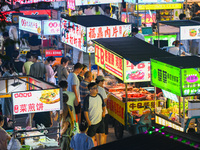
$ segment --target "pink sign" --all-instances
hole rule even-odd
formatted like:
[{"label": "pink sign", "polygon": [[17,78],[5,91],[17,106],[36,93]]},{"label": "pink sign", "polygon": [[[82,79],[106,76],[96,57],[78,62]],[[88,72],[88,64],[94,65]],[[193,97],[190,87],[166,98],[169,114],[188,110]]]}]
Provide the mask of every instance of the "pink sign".
[{"label": "pink sign", "polygon": [[67,0],[67,8],[73,10],[75,10],[75,0]]},{"label": "pink sign", "polygon": [[54,56],[62,56],[62,50],[46,50],[45,53],[45,57]]}]

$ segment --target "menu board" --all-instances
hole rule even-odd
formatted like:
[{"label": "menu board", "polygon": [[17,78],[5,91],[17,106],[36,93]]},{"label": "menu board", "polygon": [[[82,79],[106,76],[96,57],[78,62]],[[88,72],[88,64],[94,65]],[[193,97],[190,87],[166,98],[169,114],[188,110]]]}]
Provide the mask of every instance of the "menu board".
[{"label": "menu board", "polygon": [[60,21],[58,20],[43,20],[43,35],[60,35]]},{"label": "menu board", "polygon": [[125,75],[124,79],[124,83],[137,82],[141,82],[150,81],[150,62],[148,61],[143,61],[136,65],[134,65],[128,61],[129,60],[124,59],[124,75]]},{"label": "menu board", "polygon": [[180,68],[164,63],[153,59],[151,59],[151,84],[154,86],[170,92],[175,94],[179,96],[181,96],[181,72]]},{"label": "menu board", "polygon": [[101,38],[106,38],[123,37],[127,37],[131,32],[131,25],[119,25],[115,26],[105,26],[95,27],[91,27],[87,28],[87,45],[88,47],[87,52],[90,53],[94,53],[95,51],[94,45],[92,41],[90,40]]},{"label": "menu board", "polygon": [[189,40],[196,39],[200,39],[200,26],[182,26],[184,27],[180,27],[180,39],[183,40]]},{"label": "menu board", "polygon": [[86,27],[82,26],[78,24],[62,18],[61,21],[61,41],[64,43],[74,47],[82,51],[86,52],[87,47],[86,36]]},{"label": "menu board", "polygon": [[122,0],[77,0],[75,1],[76,3],[75,2],[76,6],[85,5],[96,5],[101,4],[116,3],[122,3]]},{"label": "menu board", "polygon": [[[172,44],[176,39],[177,35],[160,35],[159,38],[161,40],[168,40],[168,46],[172,46]],[[144,36],[146,42],[150,43],[151,40],[151,38],[153,43],[151,44],[154,44],[154,40],[158,40],[158,36]]]},{"label": "menu board", "polygon": [[95,44],[95,64],[96,64],[102,68],[103,69],[107,71],[117,77],[123,81],[123,58],[112,53],[113,52],[108,51],[102,47],[99,46]]},{"label": "menu board", "polygon": [[13,107],[13,114],[15,115],[31,113],[43,112],[50,111],[60,110],[61,106],[60,97],[60,89],[50,89],[48,90],[31,91],[25,92],[16,92],[12,93]]},{"label": "menu board", "polygon": [[42,24],[41,21],[34,19],[23,17],[19,16],[19,29],[25,31],[26,31],[40,35],[41,35]]},{"label": "menu board", "polygon": [[182,92],[183,96],[190,96],[198,94],[200,94],[200,72],[199,74],[200,68],[186,68],[188,69],[183,69],[181,70],[182,74]]}]

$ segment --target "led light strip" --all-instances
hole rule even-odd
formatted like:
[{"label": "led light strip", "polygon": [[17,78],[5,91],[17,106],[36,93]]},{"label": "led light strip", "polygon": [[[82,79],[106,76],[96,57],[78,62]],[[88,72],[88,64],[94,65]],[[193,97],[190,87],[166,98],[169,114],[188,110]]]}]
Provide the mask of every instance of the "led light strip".
[{"label": "led light strip", "polygon": [[187,141],[186,139],[180,138],[177,136],[167,133],[166,133],[162,131],[160,131],[166,127],[164,126],[163,125],[160,129],[153,127],[155,126],[150,127],[155,130],[153,131],[147,131],[143,132],[146,134],[150,134],[150,135],[156,132],[158,132],[162,134],[162,135],[166,135],[165,136],[175,140],[179,142],[185,143],[185,144],[195,148],[200,149],[200,146],[199,145],[194,143],[195,142]]}]

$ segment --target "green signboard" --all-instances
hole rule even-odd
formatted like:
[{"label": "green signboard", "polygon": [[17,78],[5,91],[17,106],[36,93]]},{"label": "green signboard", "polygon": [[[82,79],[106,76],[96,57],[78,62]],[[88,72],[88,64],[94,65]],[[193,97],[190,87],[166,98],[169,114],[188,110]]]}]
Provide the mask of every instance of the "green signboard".
[{"label": "green signboard", "polygon": [[198,94],[200,94],[200,76],[199,72],[200,68],[188,68],[186,69],[181,69],[182,79],[181,78],[182,82],[182,92],[183,96],[190,96]]},{"label": "green signboard", "polygon": [[175,67],[165,63],[152,59],[151,60],[151,82],[153,86],[157,87],[175,94],[179,96],[181,96],[181,79],[180,77],[181,73],[181,69],[177,67]]},{"label": "green signboard", "polygon": [[[161,40],[168,40],[168,46],[172,46],[172,44],[176,39],[176,35],[160,35],[159,38]],[[144,36],[145,40],[145,41],[149,43],[152,37],[153,42],[155,41],[153,40],[158,40],[158,36]]]}]

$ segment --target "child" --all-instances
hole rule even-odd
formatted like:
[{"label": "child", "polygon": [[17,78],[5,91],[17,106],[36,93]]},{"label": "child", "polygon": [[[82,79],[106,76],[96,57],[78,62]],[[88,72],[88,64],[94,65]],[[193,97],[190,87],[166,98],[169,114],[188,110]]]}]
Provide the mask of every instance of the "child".
[{"label": "child", "polygon": [[7,140],[10,140],[11,138],[9,134],[8,136],[8,134],[2,127],[4,124],[4,119],[2,115],[0,115],[0,149],[5,150],[7,149]]},{"label": "child", "polygon": [[73,112],[71,106],[67,105],[68,98],[67,94],[63,93],[63,110],[60,115],[61,129],[61,150],[70,150],[70,143],[72,135],[72,131],[74,126],[74,121]]},{"label": "child", "polygon": [[82,122],[81,123],[79,126],[79,128],[81,133],[79,133],[73,136],[71,140],[70,147],[74,150],[89,150],[93,148],[94,146],[94,144],[92,138],[86,135],[86,133],[88,129],[88,125],[86,121]]}]

